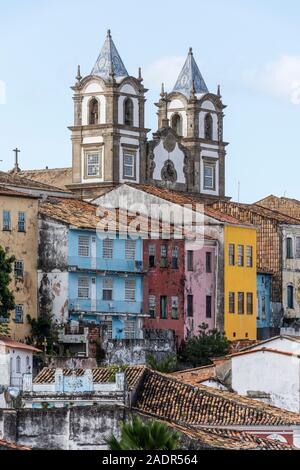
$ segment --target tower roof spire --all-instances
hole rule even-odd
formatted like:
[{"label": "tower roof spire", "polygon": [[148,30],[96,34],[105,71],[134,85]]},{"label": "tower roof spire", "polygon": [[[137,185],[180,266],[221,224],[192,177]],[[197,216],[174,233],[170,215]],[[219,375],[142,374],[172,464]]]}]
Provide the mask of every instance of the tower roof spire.
[{"label": "tower roof spire", "polygon": [[192,47],[190,47],[187,59],[179,76],[173,90],[175,92],[179,92],[183,94],[189,98],[194,91],[197,94],[203,94],[208,93],[208,89],[202,76],[200,71],[194,58]]},{"label": "tower roof spire", "polygon": [[112,38],[110,29],[109,31],[108,29],[106,38],[103,46],[99,56],[92,70],[91,75],[97,75],[107,80],[112,77],[116,78],[123,78],[128,76],[128,73],[117,50]]}]

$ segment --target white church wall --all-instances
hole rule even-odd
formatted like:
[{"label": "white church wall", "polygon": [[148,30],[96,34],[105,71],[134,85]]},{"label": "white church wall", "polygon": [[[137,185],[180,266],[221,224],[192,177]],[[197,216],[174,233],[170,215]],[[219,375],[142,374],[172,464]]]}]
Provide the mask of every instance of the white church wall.
[{"label": "white church wall", "polygon": [[215,107],[214,103],[209,100],[207,100],[202,103],[201,108],[208,110],[216,111]]},{"label": "white church wall", "polygon": [[92,96],[84,96],[82,103],[82,123],[83,125],[87,125],[89,124],[88,120],[90,119],[88,118],[89,112],[89,103],[91,99],[95,97],[98,101],[100,110],[99,115],[99,123],[101,124],[105,124],[106,120],[106,100],[105,96],[97,94],[96,94]]},{"label": "white church wall", "polygon": [[165,162],[169,159],[173,162],[177,173],[177,183],[181,183],[185,184],[185,177],[183,169],[184,167],[184,153],[180,149],[177,142],[175,148],[172,153],[168,153],[168,151],[164,148],[163,141],[161,141],[158,146],[154,150],[154,161],[156,166],[154,171],[153,178],[155,180],[161,180],[161,172],[164,166]]}]

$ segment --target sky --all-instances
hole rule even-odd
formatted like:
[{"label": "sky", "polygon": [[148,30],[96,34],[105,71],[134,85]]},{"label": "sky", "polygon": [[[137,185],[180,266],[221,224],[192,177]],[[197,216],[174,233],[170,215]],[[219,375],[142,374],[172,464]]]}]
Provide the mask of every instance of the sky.
[{"label": "sky", "polygon": [[142,67],[145,88],[149,88],[146,106],[146,126],[155,131],[157,127],[156,106],[162,81],[171,92],[187,55],[189,47],[193,47],[195,58],[210,91],[215,93],[219,83],[225,105],[224,138],[228,143],[226,161],[226,194],[236,200],[254,202],[270,194],[300,199],[300,153],[298,140],[300,133],[300,2],[296,0],[184,0],[154,0],[150,2],[134,0],[108,2],[101,0],[0,0],[0,161],[0,170],[8,170],[13,167],[14,159],[13,149],[17,146],[21,149],[20,164],[22,169],[50,168],[71,166],[71,147],[69,127],[73,120],[73,104],[71,87],[74,83],[78,63],[83,76],[89,75],[104,41],[107,29],[111,29],[114,42],[130,75],[137,76],[138,67]]}]

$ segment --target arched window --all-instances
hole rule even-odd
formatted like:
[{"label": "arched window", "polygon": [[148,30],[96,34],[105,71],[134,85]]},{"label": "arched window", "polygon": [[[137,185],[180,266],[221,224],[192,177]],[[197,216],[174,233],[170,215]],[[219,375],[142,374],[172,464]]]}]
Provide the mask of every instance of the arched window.
[{"label": "arched window", "polygon": [[287,288],[287,308],[290,309],[294,309],[294,289],[293,285],[288,285]]},{"label": "arched window", "polygon": [[171,121],[171,125],[172,129],[176,132],[178,136],[182,136],[182,118],[180,114],[177,113],[173,115]]},{"label": "arched window", "polygon": [[294,255],[293,254],[293,242],[292,238],[287,238],[286,243],[286,255],[287,259],[293,259]]},{"label": "arched window", "polygon": [[213,119],[211,115],[211,114],[207,113],[205,117],[205,139],[208,140],[213,140]]},{"label": "arched window", "polygon": [[95,125],[99,123],[99,104],[97,99],[96,98],[92,98],[89,104],[89,124],[91,125]]},{"label": "arched window", "polygon": [[21,373],[21,360],[20,356],[17,356],[16,361],[16,373]]},{"label": "arched window", "polygon": [[133,126],[134,122],[133,113],[134,115],[134,108],[132,100],[130,98],[126,98],[124,102],[124,124],[128,126]]}]

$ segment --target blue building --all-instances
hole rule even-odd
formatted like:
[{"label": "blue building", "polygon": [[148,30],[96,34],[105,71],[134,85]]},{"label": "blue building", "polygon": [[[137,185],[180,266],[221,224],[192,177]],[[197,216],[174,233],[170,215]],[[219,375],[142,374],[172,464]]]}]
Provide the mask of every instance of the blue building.
[{"label": "blue building", "polygon": [[257,336],[259,340],[267,339],[277,334],[277,333],[272,322],[271,307],[271,279],[272,275],[269,273],[258,272],[257,275]]},{"label": "blue building", "polygon": [[128,238],[124,239],[118,235],[114,238],[100,238],[95,231],[70,229],[69,234],[69,307],[70,319],[107,327],[109,336],[115,339],[133,339],[142,337],[141,333],[142,325],[139,320],[143,313],[143,251],[142,239],[133,240]]},{"label": "blue building", "polygon": [[143,243],[142,236],[132,239],[126,234],[127,222],[115,226],[121,227],[122,233],[104,232],[98,231],[100,218],[97,214],[97,206],[73,198],[67,199],[48,199],[39,205],[39,265],[38,269],[40,314],[51,315],[54,322],[67,331],[61,342],[67,344],[78,343],[79,334],[82,334],[81,343],[88,341],[83,335],[86,328],[93,325],[99,327],[107,339],[143,339]]}]

